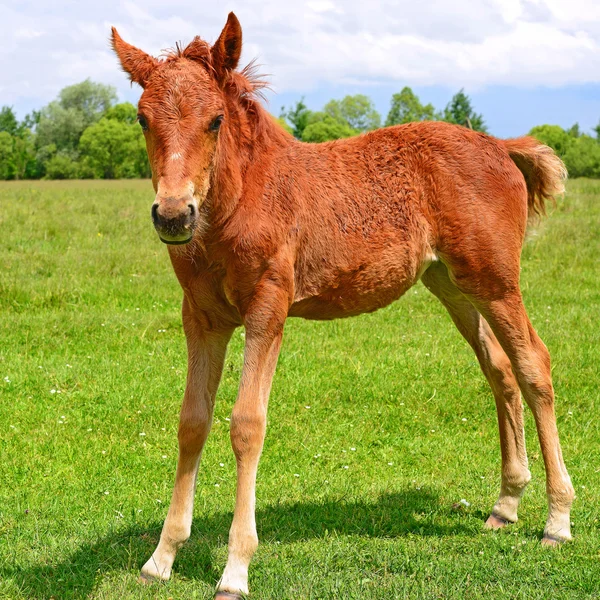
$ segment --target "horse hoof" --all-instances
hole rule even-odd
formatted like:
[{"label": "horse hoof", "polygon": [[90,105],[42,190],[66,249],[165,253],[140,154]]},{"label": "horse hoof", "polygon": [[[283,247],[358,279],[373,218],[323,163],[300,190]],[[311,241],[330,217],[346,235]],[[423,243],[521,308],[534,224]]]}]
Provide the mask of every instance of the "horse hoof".
[{"label": "horse hoof", "polygon": [[145,585],[149,585],[155,583],[167,581],[167,580],[158,576],[153,575],[143,572],[141,572],[138,579],[139,583],[141,583]]},{"label": "horse hoof", "polygon": [[244,600],[244,596],[238,593],[234,593],[223,591],[217,591],[214,597],[214,600]]},{"label": "horse hoof", "polygon": [[144,573],[141,573],[138,579],[138,582],[145,585],[149,585],[158,581],[158,579],[154,577]]},{"label": "horse hoof", "polygon": [[569,539],[561,538],[545,534],[541,541],[542,546],[551,548],[558,547],[570,540]]},{"label": "horse hoof", "polygon": [[488,518],[485,524],[485,528],[492,530],[498,530],[503,528],[512,523],[508,520],[494,513],[492,513]]}]

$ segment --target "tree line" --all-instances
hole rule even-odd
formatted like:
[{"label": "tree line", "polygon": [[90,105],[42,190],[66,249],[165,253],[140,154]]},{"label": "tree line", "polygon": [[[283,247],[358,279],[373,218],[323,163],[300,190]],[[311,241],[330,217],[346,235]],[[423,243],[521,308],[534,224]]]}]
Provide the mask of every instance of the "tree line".
[{"label": "tree line", "polygon": [[110,86],[93,82],[89,80],[64,88],[57,98],[39,111],[34,111],[19,122],[11,107],[5,106],[0,110],[0,179],[4,179],[145,178],[151,175],[146,153],[144,136],[137,122],[137,108],[129,103],[117,103],[116,90]]},{"label": "tree line", "polygon": [[[19,122],[12,108],[4,105],[0,111],[0,179],[6,179],[143,178],[151,176],[143,134],[137,122],[137,110],[131,103],[117,103],[116,90],[110,86],[88,80],[62,89],[56,99],[38,111],[34,111]],[[427,120],[440,120],[487,132],[483,116],[475,112],[470,97],[462,90],[454,95],[444,109],[438,111],[432,104],[423,104],[410,87],[405,87],[398,93],[392,95],[389,111],[384,122],[369,97],[361,94],[347,96],[340,100],[331,100],[319,111],[309,110],[302,98],[290,108],[283,107],[277,121],[299,140],[314,143],[349,137],[381,127]],[[577,124],[566,130],[556,125],[535,126],[529,133],[553,148],[565,162],[571,177],[600,177],[600,123],[595,129],[596,137],[581,132]]]},{"label": "tree line", "polygon": [[384,123],[369,97],[361,94],[346,97],[341,100],[330,100],[321,111],[310,111],[301,99],[290,109],[282,108],[279,120],[296,138],[306,142],[319,142],[348,137],[385,126],[389,126],[418,121],[431,120],[444,121],[469,127],[477,131],[488,132],[482,115],[476,113],[472,107],[470,98],[461,90],[455,94],[443,111],[437,111],[432,104],[423,105],[410,87],[404,87],[402,91],[392,96],[390,109]]}]

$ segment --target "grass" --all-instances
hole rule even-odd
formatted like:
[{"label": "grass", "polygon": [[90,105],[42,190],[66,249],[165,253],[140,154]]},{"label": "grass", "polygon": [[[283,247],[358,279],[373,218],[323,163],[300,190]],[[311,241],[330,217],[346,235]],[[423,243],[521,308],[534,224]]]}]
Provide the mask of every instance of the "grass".
[{"label": "grass", "polygon": [[[551,351],[563,450],[578,496],[572,511],[574,541],[554,552],[539,545],[546,514],[543,466],[531,416],[527,410],[527,440],[533,478],[521,506],[519,523],[497,534],[481,529],[499,491],[499,447],[493,399],[471,352],[438,302],[419,283],[399,302],[372,315],[327,323],[289,320],[271,399],[268,434],[259,471],[257,523],[261,542],[249,575],[254,599],[391,598],[598,598],[599,524],[599,344],[600,286],[598,259],[600,232],[600,182],[575,180],[554,212],[531,233],[523,254],[522,287],[531,319]],[[138,572],[157,542],[170,497],[176,462],[176,429],[185,376],[185,347],[179,312],[181,295],[164,248],[153,231],[149,216],[152,194],[149,182],[26,182],[0,185],[0,598],[210,598],[224,565],[235,490],[234,461],[229,444],[227,419],[235,399],[243,345],[240,329],[232,339],[217,403],[215,423],[201,464],[192,537],[177,557],[171,582],[144,587],[137,583]]]}]

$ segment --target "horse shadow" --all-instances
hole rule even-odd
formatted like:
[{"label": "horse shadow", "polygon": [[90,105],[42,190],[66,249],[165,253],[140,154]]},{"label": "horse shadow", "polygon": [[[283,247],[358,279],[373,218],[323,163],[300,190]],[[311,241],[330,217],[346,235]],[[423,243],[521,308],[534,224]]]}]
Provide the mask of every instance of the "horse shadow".
[{"label": "horse shadow", "polygon": [[[440,537],[456,535],[477,535],[483,514],[478,511],[469,511],[467,519],[462,508],[440,505],[439,494],[432,490],[411,488],[400,492],[382,494],[374,502],[331,500],[273,504],[260,508],[256,513],[259,538],[264,542],[278,540],[281,544],[328,538],[329,534],[365,536],[375,538],[400,538],[408,534]],[[77,600],[89,597],[102,573],[113,571],[137,571],[153,551],[160,535],[162,521],[120,527],[91,543],[82,544],[69,558],[56,564],[40,564],[23,567],[16,563],[0,566],[0,577],[12,579],[27,598],[36,599],[56,598]],[[223,565],[215,564],[214,552],[226,544],[233,513],[227,511],[213,514],[206,517],[196,516],[190,540],[179,552],[174,569],[179,577],[203,582],[213,587],[220,577]]]}]

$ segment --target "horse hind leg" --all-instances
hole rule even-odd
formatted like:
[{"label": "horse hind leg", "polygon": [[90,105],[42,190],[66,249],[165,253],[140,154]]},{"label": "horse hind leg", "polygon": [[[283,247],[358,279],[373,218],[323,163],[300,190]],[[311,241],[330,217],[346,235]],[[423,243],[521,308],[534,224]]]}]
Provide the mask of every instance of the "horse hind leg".
[{"label": "horse hind leg", "polygon": [[423,283],[443,304],[460,332],[473,349],[491,388],[496,402],[502,459],[500,495],[486,523],[487,528],[498,529],[517,521],[518,504],[531,477],[526,452],[524,435],[522,403],[518,384],[513,374],[510,361],[486,321],[468,300],[451,281],[446,266],[442,263],[434,263],[424,274],[422,278]]},{"label": "horse hind leg", "polygon": [[518,288],[517,291],[495,300],[477,299],[479,309],[485,316],[511,361],[512,367],[524,397],[534,416],[546,471],[546,487],[549,509],[548,517],[544,531],[544,544],[553,545],[571,539],[570,524],[570,510],[574,497],[574,490],[564,463],[557,428],[554,407],[554,394],[550,366],[550,354],[528,319]]},{"label": "horse hind leg", "polygon": [[463,248],[459,256],[447,256],[445,261],[449,268],[452,282],[471,302],[487,322],[510,361],[513,372],[526,402],[533,412],[546,471],[546,487],[549,509],[548,517],[544,531],[544,544],[551,545],[570,539],[570,510],[574,496],[574,491],[563,460],[558,434],[554,409],[554,396],[548,351],[529,321],[522,299],[519,284],[519,247],[516,242],[508,245],[507,240],[516,239],[515,233],[506,228],[511,224],[506,221],[497,221],[497,228],[488,230],[484,255],[482,248]]}]

